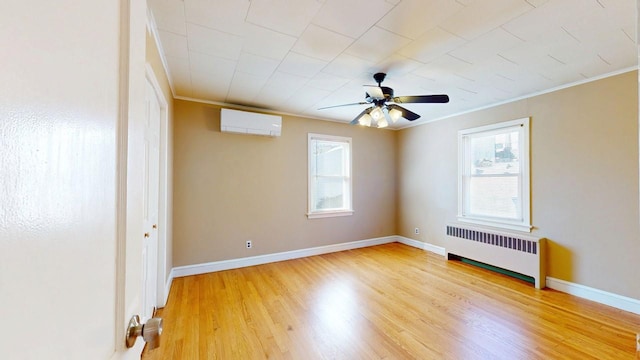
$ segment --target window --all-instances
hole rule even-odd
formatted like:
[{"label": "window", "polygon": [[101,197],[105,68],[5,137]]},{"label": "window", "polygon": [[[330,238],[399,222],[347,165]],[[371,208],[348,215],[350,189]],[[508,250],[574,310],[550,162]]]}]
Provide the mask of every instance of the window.
[{"label": "window", "polygon": [[351,181],[351,138],[314,134],[308,134],[308,179],[309,183],[308,218],[314,218],[351,215],[353,213],[351,197],[352,188]]},{"label": "window", "polygon": [[530,232],[529,147],[529,118],[515,120],[471,129],[459,131],[458,135],[459,151],[459,173],[458,220],[522,231]]}]

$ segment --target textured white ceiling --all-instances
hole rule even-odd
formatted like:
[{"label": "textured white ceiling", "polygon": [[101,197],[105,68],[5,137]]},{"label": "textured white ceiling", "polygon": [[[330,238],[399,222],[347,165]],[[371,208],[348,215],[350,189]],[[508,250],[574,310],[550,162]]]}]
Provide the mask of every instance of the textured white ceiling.
[{"label": "textured white ceiling", "polygon": [[[374,85],[372,74],[385,71],[388,75],[383,85],[394,88],[395,95],[449,94],[451,101],[447,104],[402,104],[422,116],[416,123],[432,120],[510,100],[573,83],[637,67],[636,26],[636,0],[232,0],[148,0],[175,96],[232,105],[238,105],[321,119],[349,122],[367,106],[362,105],[316,110],[321,107],[365,101],[362,85]],[[412,123],[402,119],[392,127],[401,128]]]}]

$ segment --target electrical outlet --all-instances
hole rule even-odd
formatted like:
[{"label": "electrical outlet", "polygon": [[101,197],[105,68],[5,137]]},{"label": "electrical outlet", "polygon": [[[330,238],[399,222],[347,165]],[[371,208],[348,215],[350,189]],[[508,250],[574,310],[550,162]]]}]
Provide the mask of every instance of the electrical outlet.
[{"label": "electrical outlet", "polygon": [[420,234],[420,232],[419,228],[416,227],[414,230],[414,232],[416,235]]},{"label": "electrical outlet", "polygon": [[246,243],[246,248],[248,249],[252,248],[252,242],[251,240],[247,240]]}]

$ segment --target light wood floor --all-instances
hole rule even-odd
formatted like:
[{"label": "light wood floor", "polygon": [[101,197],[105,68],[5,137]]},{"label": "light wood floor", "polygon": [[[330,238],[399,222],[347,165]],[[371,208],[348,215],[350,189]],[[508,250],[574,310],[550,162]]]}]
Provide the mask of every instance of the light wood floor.
[{"label": "light wood floor", "polygon": [[640,331],[640,316],[601,305],[548,289],[536,290],[531,284],[455,261],[448,262],[439,256],[396,243],[240,269],[174,279],[167,306],[158,314],[165,319],[161,347],[144,353],[143,359],[419,359],[635,359],[635,333]]}]

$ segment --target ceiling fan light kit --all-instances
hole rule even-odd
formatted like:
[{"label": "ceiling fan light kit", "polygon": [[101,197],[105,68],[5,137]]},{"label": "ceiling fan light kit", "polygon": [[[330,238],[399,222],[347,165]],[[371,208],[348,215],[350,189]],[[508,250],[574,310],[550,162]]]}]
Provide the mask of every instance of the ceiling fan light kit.
[{"label": "ceiling fan light kit", "polygon": [[381,108],[377,106],[375,107],[374,107],[370,113],[371,116],[374,120],[378,121],[384,117],[384,114]]},{"label": "ceiling fan light kit", "polygon": [[389,117],[390,117],[393,123],[397,122],[400,117],[402,116],[402,112],[400,110],[393,108],[389,110],[388,111]]},{"label": "ceiling fan light kit", "polygon": [[377,127],[379,128],[383,128],[388,126],[389,124],[385,117],[381,117],[377,122]]},{"label": "ceiling fan light kit", "polygon": [[367,113],[359,117],[357,120],[360,125],[370,127],[372,124],[372,116]]},{"label": "ceiling fan light kit", "polygon": [[414,121],[421,116],[396,104],[403,103],[449,103],[449,98],[446,94],[430,95],[402,96],[394,97],[394,92],[392,88],[381,86],[382,81],[386,78],[386,73],[377,73],[372,76],[379,86],[365,85],[365,101],[361,102],[325,107],[318,109],[320,110],[337,107],[346,106],[372,104],[372,106],[361,112],[350,124],[381,128],[387,127],[391,123],[395,123],[402,117],[410,121]]}]

